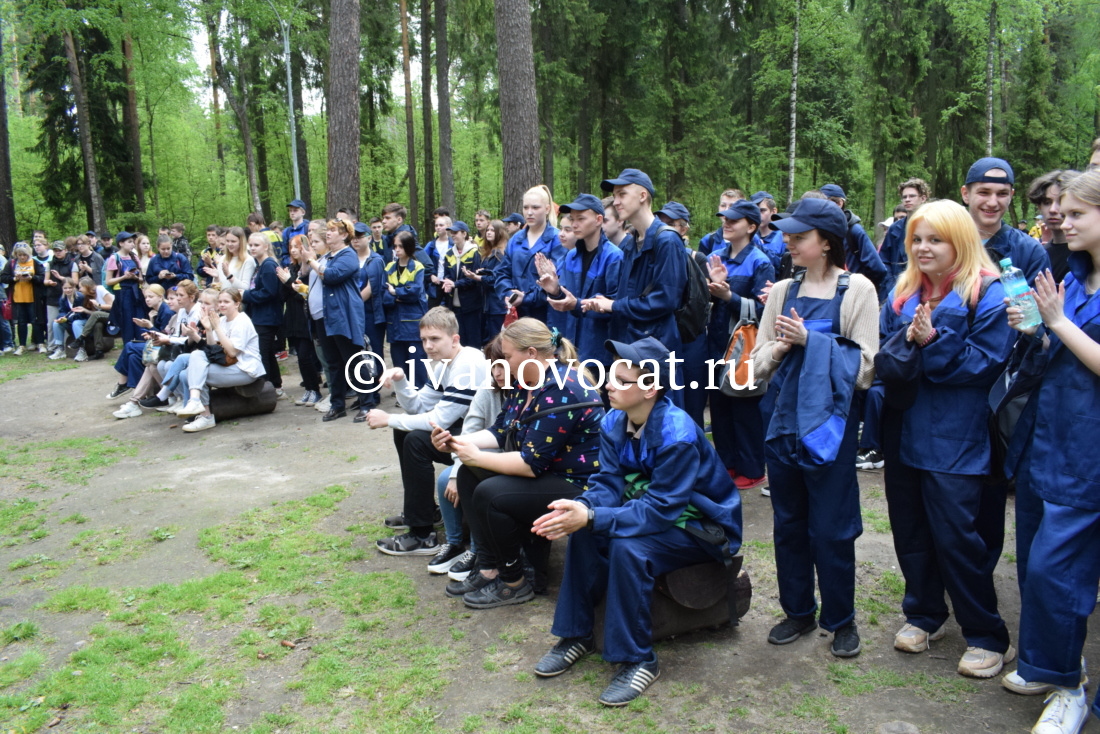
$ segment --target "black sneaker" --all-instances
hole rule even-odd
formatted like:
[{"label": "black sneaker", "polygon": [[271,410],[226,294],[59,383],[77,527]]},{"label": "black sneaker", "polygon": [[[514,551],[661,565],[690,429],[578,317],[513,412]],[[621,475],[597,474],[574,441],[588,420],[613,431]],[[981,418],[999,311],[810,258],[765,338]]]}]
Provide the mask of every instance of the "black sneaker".
[{"label": "black sneaker", "polygon": [[560,675],[573,665],[579,659],[595,651],[595,644],[594,639],[591,635],[584,638],[562,638],[536,663],[534,671],[537,676],[546,678]]},{"label": "black sneaker", "polygon": [[884,464],[884,459],[881,452],[872,449],[857,454],[856,461],[856,468],[860,470],[870,470],[883,468]]},{"label": "black sneaker", "polygon": [[454,581],[464,581],[476,567],[476,554],[467,549],[463,554],[450,568],[448,572],[448,577]]},{"label": "black sneaker", "polygon": [[144,408],[156,408],[166,406],[169,404],[169,400],[163,400],[156,397],[156,394],[137,401],[139,405]]},{"label": "black sneaker", "polygon": [[436,534],[433,530],[426,538],[419,538],[411,533],[407,533],[390,538],[377,541],[376,546],[382,552],[389,555],[435,555],[439,548],[436,538]]},{"label": "black sneaker", "polygon": [[534,592],[529,583],[524,578],[518,586],[510,586],[498,577],[481,588],[467,593],[462,598],[466,606],[476,609],[487,609],[524,603],[534,598]]},{"label": "black sneaker", "polygon": [[639,696],[660,676],[660,667],[655,653],[651,661],[624,664],[615,676],[610,684],[599,697],[599,702],[605,706],[620,707],[626,705]]},{"label": "black sneaker", "polygon": [[445,592],[448,596],[455,597],[463,597],[468,593],[478,590],[496,579],[487,578],[475,568],[470,571],[466,578],[460,581],[453,581],[446,586]]},{"label": "black sneaker", "polygon": [[793,642],[803,635],[812,631],[817,628],[817,622],[813,617],[803,618],[796,618],[788,617],[773,627],[768,636],[768,642],[777,645],[784,645]]},{"label": "black sneaker", "polygon": [[462,557],[464,550],[461,545],[448,543],[444,543],[443,545],[439,546],[438,551],[428,564],[428,571],[433,574],[442,574],[447,573],[452,566]]},{"label": "black sneaker", "polygon": [[850,623],[836,630],[834,634],[834,639],[831,647],[831,651],[834,656],[845,658],[857,656],[861,650],[861,646],[856,624],[853,622]]},{"label": "black sneaker", "polygon": [[[384,523],[387,528],[398,530],[410,528],[406,522],[403,513],[385,518]],[[443,525],[442,513],[440,508],[436,505],[433,516],[433,525],[438,526]]]},{"label": "black sneaker", "polygon": [[118,398],[130,391],[132,388],[125,384],[116,384],[114,388],[106,397],[106,399],[111,400]]}]

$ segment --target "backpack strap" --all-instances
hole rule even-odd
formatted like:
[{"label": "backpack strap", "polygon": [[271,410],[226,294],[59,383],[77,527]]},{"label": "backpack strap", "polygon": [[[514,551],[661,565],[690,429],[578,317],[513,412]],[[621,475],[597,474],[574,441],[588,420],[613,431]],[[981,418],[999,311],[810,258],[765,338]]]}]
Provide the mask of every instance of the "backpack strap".
[{"label": "backpack strap", "polygon": [[587,401],[584,402],[560,405],[550,408],[531,413],[520,418],[516,421],[517,425],[525,425],[538,418],[557,413],[562,412],[593,407],[604,407],[603,401]]}]

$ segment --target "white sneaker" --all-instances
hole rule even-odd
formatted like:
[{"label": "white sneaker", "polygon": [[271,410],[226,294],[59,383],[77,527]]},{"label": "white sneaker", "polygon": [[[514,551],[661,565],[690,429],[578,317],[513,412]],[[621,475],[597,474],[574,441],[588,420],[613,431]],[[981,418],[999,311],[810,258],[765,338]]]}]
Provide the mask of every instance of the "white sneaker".
[{"label": "white sneaker", "polygon": [[143,412],[138,404],[132,401],[127,401],[121,408],[113,413],[113,416],[119,419],[123,419],[139,417],[143,414]]},{"label": "white sneaker", "polygon": [[315,404],[315,409],[319,412],[326,413],[330,410],[331,406],[330,400],[330,396],[325,396],[323,399]]},{"label": "white sneaker", "polygon": [[184,425],[182,430],[189,433],[203,431],[215,427],[215,417],[211,414],[209,415],[199,415],[190,423]]},{"label": "white sneaker", "polygon": [[907,623],[895,634],[894,648],[907,653],[920,653],[930,648],[930,642],[940,640],[946,635],[945,624],[935,631],[930,633],[914,625]]},{"label": "white sneaker", "polygon": [[204,408],[200,401],[192,398],[185,403],[182,407],[176,410],[176,414],[182,417],[198,416],[204,412]]},{"label": "white sneaker", "polygon": [[1017,651],[1010,645],[1005,653],[999,653],[970,645],[961,658],[957,669],[960,674],[969,677],[984,679],[994,677],[1003,669],[1003,665],[1015,659]]},{"label": "white sneaker", "polygon": [[86,352],[83,347],[78,350],[78,352],[73,359],[78,362],[83,362],[88,361],[88,357]]},{"label": "white sneaker", "polygon": [[167,405],[158,407],[157,411],[161,412],[174,413],[174,410],[182,405],[182,401],[174,396],[170,396],[168,399],[169,401]]},{"label": "white sneaker", "polygon": [[49,360],[55,360],[64,359],[66,355],[63,349],[59,348],[55,348],[53,352],[49,356]]},{"label": "white sneaker", "polygon": [[[1027,681],[1020,676],[1017,670],[1005,675],[1001,681],[1003,687],[1012,692],[1022,695],[1038,695],[1048,693],[1060,687],[1054,684],[1037,681]],[[1080,686],[1087,686],[1089,681],[1085,659],[1082,655],[1081,662]]]},{"label": "white sneaker", "polygon": [[20,345],[15,349],[14,354],[16,356],[20,356],[24,355],[25,351],[25,350],[24,346]]},{"label": "white sneaker", "polygon": [[277,400],[290,400],[290,396],[286,393],[284,389],[278,387],[275,392]]},{"label": "white sneaker", "polygon": [[45,343],[42,343],[38,345],[38,353],[41,354],[47,354],[48,351]]},{"label": "white sneaker", "polygon": [[1045,701],[1047,705],[1042,715],[1032,730],[1032,734],[1079,734],[1089,716],[1089,709],[1083,686],[1075,689],[1057,688],[1049,693]]},{"label": "white sneaker", "polygon": [[4,349],[0,349],[0,354],[9,354],[14,352],[14,348],[13,346],[9,346],[7,347],[2,348]]}]

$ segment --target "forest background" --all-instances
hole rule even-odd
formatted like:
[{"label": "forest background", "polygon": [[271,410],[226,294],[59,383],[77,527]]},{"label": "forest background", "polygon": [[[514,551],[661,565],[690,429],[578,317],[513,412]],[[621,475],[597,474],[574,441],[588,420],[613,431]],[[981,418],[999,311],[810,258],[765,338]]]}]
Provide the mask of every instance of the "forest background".
[{"label": "forest background", "polygon": [[[368,218],[392,200],[407,203],[416,228],[430,232],[429,212],[443,204],[471,223],[475,210],[514,211],[525,188],[543,181],[563,203],[627,166],[643,168],[655,181],[658,203],[675,198],[693,210],[696,237],[709,230],[720,190],[772,191],[781,208],[807,189],[831,182],[843,185],[857,214],[880,222],[896,202],[895,186],[910,175],[927,179],[938,197],[954,197],[971,161],[990,152],[1010,159],[1020,188],[1046,169],[1085,166],[1091,141],[1100,134],[1100,2],[1096,0],[226,0],[1,0],[0,242],[28,239],[33,228],[57,237],[91,228],[134,231],[181,220],[194,241],[209,223],[238,224],[250,210],[285,221],[286,203],[295,196],[294,161],[310,217],[350,206]],[[1013,218],[1028,217],[1027,199],[1017,195]],[[290,93],[285,65],[284,28],[289,30]]]}]

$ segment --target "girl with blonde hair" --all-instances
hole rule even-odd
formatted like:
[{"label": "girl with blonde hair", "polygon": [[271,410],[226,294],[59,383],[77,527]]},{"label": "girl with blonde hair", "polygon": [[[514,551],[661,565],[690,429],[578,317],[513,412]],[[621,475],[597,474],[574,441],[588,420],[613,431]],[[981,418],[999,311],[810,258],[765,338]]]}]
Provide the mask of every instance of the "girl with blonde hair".
[{"label": "girl with blonde hair", "polygon": [[546,322],[548,310],[545,293],[539,285],[539,273],[535,263],[536,255],[541,253],[556,263],[561,262],[565,254],[557,227],[557,208],[547,187],[541,184],[528,190],[523,197],[523,214],[527,227],[515,233],[507,245],[502,262],[499,268],[498,293],[507,304],[516,307],[519,317],[531,317]]}]

